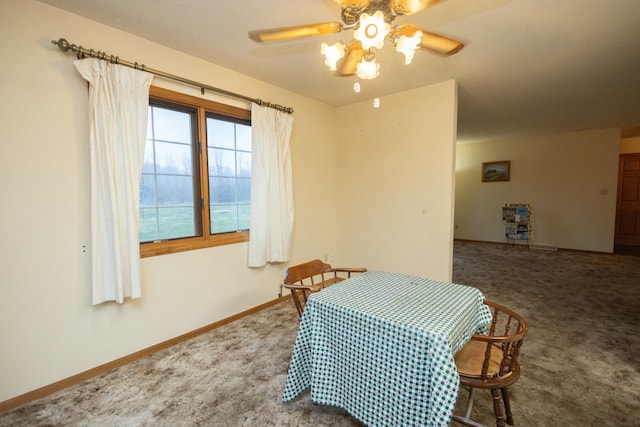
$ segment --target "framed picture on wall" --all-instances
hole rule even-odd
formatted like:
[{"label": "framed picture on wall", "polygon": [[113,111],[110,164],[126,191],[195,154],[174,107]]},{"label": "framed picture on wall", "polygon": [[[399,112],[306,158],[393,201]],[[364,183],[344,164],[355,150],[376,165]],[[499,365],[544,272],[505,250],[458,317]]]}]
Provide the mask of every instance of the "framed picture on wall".
[{"label": "framed picture on wall", "polygon": [[510,181],[510,161],[496,161],[494,162],[484,162],[482,165],[482,182]]}]

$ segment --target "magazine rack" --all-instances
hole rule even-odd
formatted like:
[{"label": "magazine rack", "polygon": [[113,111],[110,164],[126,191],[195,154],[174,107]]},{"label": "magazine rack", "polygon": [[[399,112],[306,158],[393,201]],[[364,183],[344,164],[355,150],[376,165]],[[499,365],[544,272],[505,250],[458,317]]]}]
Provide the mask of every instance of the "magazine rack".
[{"label": "magazine rack", "polygon": [[517,240],[525,240],[527,243],[534,238],[533,213],[533,209],[531,205],[527,204],[506,204],[502,209],[502,218],[504,226],[504,235],[508,244],[510,240],[514,245]]}]

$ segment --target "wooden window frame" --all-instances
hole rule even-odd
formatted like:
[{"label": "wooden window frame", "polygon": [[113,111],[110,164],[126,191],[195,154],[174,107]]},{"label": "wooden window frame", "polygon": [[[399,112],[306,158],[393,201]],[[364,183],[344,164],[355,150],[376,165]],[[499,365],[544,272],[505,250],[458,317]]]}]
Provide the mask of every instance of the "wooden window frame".
[{"label": "wooden window frame", "polygon": [[174,239],[165,241],[140,243],[140,254],[141,258],[205,248],[245,242],[249,240],[250,231],[239,231],[210,235],[210,210],[207,156],[206,129],[206,112],[212,112],[219,115],[247,120],[251,120],[251,111],[192,96],[169,90],[152,86],[149,93],[150,98],[175,104],[183,105],[197,110],[198,130],[198,144],[197,149],[199,165],[200,192],[201,208],[202,236]]}]

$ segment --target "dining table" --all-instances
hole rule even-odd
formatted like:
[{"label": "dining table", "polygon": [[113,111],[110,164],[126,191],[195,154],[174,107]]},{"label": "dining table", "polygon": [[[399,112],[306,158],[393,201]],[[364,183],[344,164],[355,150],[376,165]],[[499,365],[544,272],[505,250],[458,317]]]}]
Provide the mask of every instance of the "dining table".
[{"label": "dining table", "polygon": [[292,401],[308,388],[312,403],[340,407],[367,426],[448,426],[452,417],[459,391],[459,378],[454,356],[470,339],[474,333],[483,333],[491,322],[492,315],[480,290],[471,286],[439,281],[403,274],[371,270],[310,294],[298,328],[282,398],[283,402]]}]

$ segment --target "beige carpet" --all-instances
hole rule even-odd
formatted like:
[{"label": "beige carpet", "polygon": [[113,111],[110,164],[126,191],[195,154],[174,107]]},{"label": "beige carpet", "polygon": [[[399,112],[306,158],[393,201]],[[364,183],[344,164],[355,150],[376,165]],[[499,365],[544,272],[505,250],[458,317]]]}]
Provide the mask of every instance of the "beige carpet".
[{"label": "beige carpet", "polygon": [[[530,321],[530,332],[525,341],[521,358],[523,374],[511,391],[516,426],[640,426],[640,257],[564,251],[543,251],[488,243],[455,242],[454,281],[478,287],[491,299],[511,307],[525,316]],[[298,322],[293,304],[287,301],[98,377],[0,415],[1,426],[360,426],[358,422],[340,409],[315,405],[310,402],[308,391],[292,402],[283,404],[280,400]],[[479,393],[473,415],[478,421],[495,425],[488,393]],[[465,405],[461,398],[458,411]]]}]

